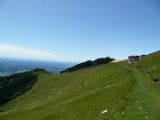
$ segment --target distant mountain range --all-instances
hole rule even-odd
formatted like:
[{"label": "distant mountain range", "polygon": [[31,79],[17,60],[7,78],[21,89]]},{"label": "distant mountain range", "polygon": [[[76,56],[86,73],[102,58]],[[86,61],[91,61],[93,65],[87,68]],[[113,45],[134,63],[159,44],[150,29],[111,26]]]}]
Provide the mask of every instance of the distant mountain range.
[{"label": "distant mountain range", "polygon": [[67,63],[57,62],[43,61],[27,60],[18,59],[4,58],[1,57],[0,60],[0,76],[4,76],[22,72],[29,71],[36,68],[41,68],[45,69],[50,72],[53,73],[58,73],[63,70],[65,70],[65,69],[74,65],[73,63]]}]

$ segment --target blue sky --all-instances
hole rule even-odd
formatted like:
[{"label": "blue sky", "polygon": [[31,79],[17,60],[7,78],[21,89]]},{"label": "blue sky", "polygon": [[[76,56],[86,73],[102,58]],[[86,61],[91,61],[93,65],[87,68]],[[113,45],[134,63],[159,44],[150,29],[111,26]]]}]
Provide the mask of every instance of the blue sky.
[{"label": "blue sky", "polygon": [[146,54],[155,51],[159,50],[160,46],[160,4],[159,0],[0,0],[0,56],[33,59],[41,59],[65,61],[83,61],[89,59],[94,59],[98,57],[102,57],[109,56],[119,59],[127,58],[128,55],[137,54]]}]

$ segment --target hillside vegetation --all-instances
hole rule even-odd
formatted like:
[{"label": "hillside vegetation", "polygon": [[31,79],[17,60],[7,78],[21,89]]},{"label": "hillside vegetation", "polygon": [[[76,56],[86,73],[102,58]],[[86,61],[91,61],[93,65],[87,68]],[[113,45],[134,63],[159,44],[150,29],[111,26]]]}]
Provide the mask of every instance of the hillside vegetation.
[{"label": "hillside vegetation", "polygon": [[21,95],[25,92],[32,88],[32,86],[36,83],[37,79],[37,76],[38,72],[44,72],[44,70],[42,69],[35,69],[35,70],[27,72],[21,73],[16,74],[5,77],[0,77],[0,106],[4,105],[6,103],[10,100],[15,98],[20,95]]},{"label": "hillside vegetation", "polygon": [[[55,75],[45,72],[41,71],[38,75],[37,81],[30,90],[26,92],[22,95],[12,100],[0,108],[2,112],[0,114],[0,120],[160,120],[160,87],[158,87],[156,82],[146,73],[150,72],[152,76],[159,77],[159,68],[156,66],[160,66],[159,57],[160,59],[160,52],[157,52],[133,64],[128,64],[127,62],[111,63],[102,65],[98,65],[93,67],[81,69],[72,72]],[[150,68],[154,67],[154,71]]]},{"label": "hillside vegetation", "polygon": [[114,58],[107,57],[105,58],[99,58],[93,61],[89,60],[85,62],[83,62],[74,66],[63,71],[61,71],[61,73],[70,72],[72,72],[83,68],[94,67],[98,65],[104,64],[108,64],[110,62],[114,60]]}]

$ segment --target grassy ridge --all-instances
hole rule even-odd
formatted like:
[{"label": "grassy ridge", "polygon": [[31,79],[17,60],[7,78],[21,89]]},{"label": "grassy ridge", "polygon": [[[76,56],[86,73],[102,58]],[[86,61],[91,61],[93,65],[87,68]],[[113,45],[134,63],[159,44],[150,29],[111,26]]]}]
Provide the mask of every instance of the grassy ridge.
[{"label": "grassy ridge", "polygon": [[147,74],[147,73],[151,75],[152,78],[153,76],[153,79],[160,79],[160,51],[153,53],[149,55],[144,59],[141,60],[134,65],[137,67],[138,67]]},{"label": "grassy ridge", "polygon": [[113,58],[107,57],[105,58],[99,58],[93,61],[89,60],[90,61],[83,62],[74,66],[63,71],[61,71],[61,73],[70,72],[71,72],[84,68],[94,67],[98,65],[107,64],[115,59]]},{"label": "grassy ridge", "polygon": [[[39,74],[37,83],[33,87],[32,89],[19,97],[11,101],[1,108],[4,112],[0,113],[0,120],[65,120],[125,120],[160,120],[160,95],[159,88],[156,88],[153,80],[141,71],[148,70],[150,66],[156,66],[160,64],[157,60],[157,63],[148,61],[157,59],[159,59],[160,55],[154,55],[150,58],[146,58],[147,62],[143,61],[139,61],[136,65],[129,65],[126,63],[110,63],[106,65],[102,65],[90,68],[87,68],[72,72],[73,73],[66,73],[57,75],[53,75],[48,73],[43,73]],[[101,113],[107,108],[108,112],[103,114]],[[143,67],[146,63],[149,63],[148,67]]]}]

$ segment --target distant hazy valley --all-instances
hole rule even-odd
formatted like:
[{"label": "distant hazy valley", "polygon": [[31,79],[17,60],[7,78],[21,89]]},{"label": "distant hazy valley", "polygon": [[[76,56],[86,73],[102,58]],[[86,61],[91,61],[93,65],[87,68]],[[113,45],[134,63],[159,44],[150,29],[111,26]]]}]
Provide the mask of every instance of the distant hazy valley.
[{"label": "distant hazy valley", "polygon": [[0,76],[5,76],[10,75],[15,73],[26,72],[24,71],[29,71],[36,68],[41,68],[45,69],[50,72],[53,73],[58,73],[63,70],[64,70],[69,67],[73,66],[73,63],[67,63],[57,62],[43,61],[27,60],[12,59],[8,58],[0,58]]}]

